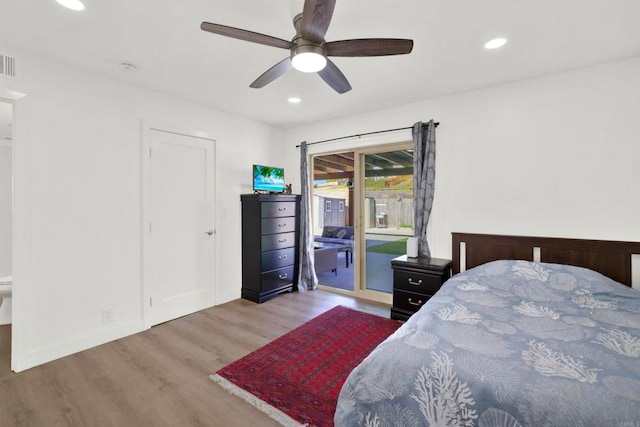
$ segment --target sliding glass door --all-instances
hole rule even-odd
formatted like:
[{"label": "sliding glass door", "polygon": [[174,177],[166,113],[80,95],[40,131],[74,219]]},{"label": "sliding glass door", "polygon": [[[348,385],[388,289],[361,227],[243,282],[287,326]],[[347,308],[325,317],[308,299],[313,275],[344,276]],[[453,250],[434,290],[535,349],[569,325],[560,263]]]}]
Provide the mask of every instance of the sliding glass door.
[{"label": "sliding glass door", "polygon": [[406,253],[406,239],[413,235],[413,152],[409,149],[394,149],[390,151],[378,151],[362,154],[361,158],[364,177],[362,188],[364,251],[364,262],[363,289],[388,294],[393,293],[393,277],[390,263],[392,259]]},{"label": "sliding glass door", "polygon": [[[412,142],[368,148],[360,148],[354,151],[329,153],[313,156],[309,163],[313,168],[313,182],[312,209],[316,256],[321,261],[316,269],[320,285],[332,291],[354,293],[356,296],[391,304],[393,281],[390,260],[406,252],[406,239],[413,235],[413,159]],[[336,251],[335,270],[327,256],[330,251]]]},{"label": "sliding glass door", "polygon": [[354,197],[353,184],[355,167],[353,152],[343,152],[317,156],[309,163],[313,165],[313,197],[312,201],[313,217],[313,227],[315,236],[316,270],[320,285],[336,290],[351,292],[355,292],[355,258]]}]

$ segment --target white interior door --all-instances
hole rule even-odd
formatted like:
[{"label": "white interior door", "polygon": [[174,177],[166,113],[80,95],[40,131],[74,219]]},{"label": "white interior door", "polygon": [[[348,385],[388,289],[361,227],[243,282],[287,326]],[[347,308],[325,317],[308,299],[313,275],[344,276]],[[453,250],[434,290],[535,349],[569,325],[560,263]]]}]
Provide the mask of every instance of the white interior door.
[{"label": "white interior door", "polygon": [[214,211],[213,207],[214,193],[214,142],[210,140],[155,130],[150,130],[149,188],[149,223],[147,277],[145,285],[149,305],[147,326],[152,326],[214,305]]}]

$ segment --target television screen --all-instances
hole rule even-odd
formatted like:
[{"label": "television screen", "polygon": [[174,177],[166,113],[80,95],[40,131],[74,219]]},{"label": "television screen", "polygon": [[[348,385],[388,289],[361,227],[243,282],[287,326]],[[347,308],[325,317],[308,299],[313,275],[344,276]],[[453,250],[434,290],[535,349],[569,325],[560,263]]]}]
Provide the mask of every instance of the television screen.
[{"label": "television screen", "polygon": [[285,187],[284,174],[284,169],[282,168],[272,167],[260,165],[253,165],[253,190],[257,192],[284,192]]}]

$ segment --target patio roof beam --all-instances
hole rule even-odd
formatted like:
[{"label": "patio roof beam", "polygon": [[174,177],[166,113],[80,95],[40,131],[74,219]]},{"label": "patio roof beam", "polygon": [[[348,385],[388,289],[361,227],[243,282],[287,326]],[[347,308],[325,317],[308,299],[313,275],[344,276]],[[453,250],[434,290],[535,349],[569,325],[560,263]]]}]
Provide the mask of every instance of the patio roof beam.
[{"label": "patio roof beam", "polygon": [[398,168],[376,169],[370,169],[365,171],[365,177],[381,177],[394,176],[398,176],[413,175],[413,167],[406,167],[404,168]]}]

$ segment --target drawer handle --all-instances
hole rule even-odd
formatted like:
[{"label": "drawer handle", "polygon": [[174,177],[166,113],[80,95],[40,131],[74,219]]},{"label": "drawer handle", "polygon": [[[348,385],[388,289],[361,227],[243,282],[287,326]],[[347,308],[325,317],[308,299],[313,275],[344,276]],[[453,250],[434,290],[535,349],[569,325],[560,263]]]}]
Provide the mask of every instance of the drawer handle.
[{"label": "drawer handle", "polygon": [[286,227],[287,223],[279,223],[278,226],[281,227]]},{"label": "drawer handle", "polygon": [[278,277],[281,279],[285,279],[289,276],[286,273],[284,274],[280,274]]},{"label": "drawer handle", "polygon": [[410,304],[415,306],[419,306],[422,305],[422,301],[420,300],[417,301],[419,302],[414,302],[410,299],[412,298],[408,298],[409,305]]},{"label": "drawer handle", "polygon": [[287,259],[287,255],[282,255],[277,258],[280,260]]},{"label": "drawer handle", "polygon": [[287,239],[285,238],[283,239],[279,239],[278,241],[279,243],[283,243],[287,241]]},{"label": "drawer handle", "polygon": [[281,212],[286,211],[286,207],[281,207],[277,209]]},{"label": "drawer handle", "polygon": [[408,278],[408,282],[410,285],[419,286],[422,284],[422,280],[420,278],[418,281],[414,281],[410,278]]}]

